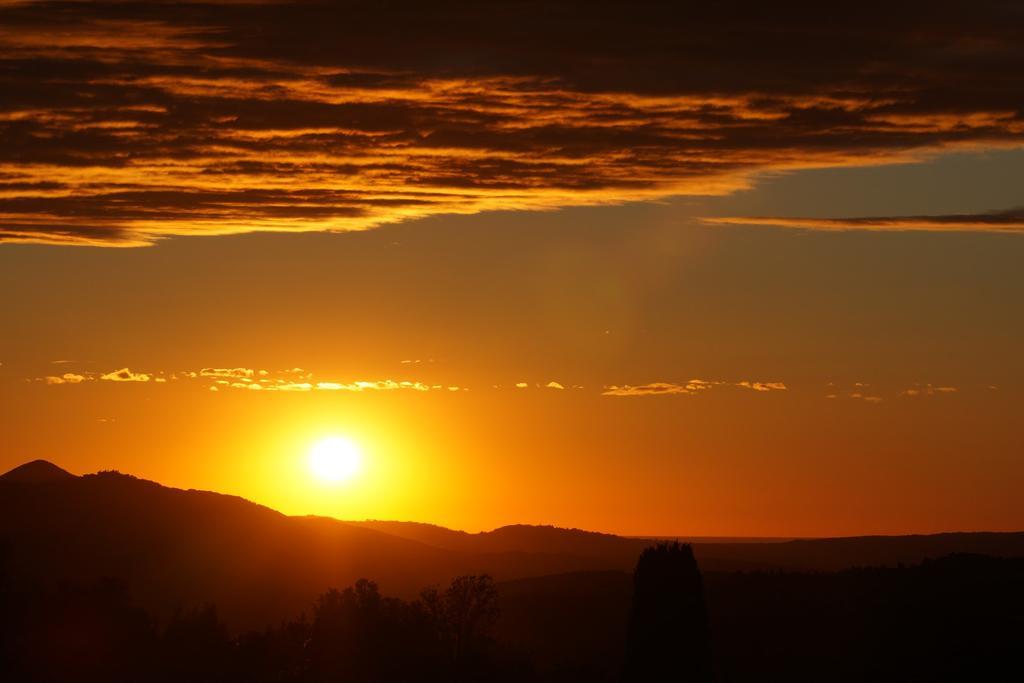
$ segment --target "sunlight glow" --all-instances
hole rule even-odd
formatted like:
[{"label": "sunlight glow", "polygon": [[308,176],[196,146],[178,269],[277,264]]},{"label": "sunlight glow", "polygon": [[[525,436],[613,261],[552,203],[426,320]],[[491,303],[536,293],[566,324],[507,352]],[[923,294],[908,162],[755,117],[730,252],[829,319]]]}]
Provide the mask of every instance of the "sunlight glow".
[{"label": "sunlight glow", "polygon": [[361,452],[357,444],[351,440],[343,437],[327,437],[316,442],[309,451],[309,470],[317,480],[327,483],[339,483],[350,479],[359,472],[362,459]]}]

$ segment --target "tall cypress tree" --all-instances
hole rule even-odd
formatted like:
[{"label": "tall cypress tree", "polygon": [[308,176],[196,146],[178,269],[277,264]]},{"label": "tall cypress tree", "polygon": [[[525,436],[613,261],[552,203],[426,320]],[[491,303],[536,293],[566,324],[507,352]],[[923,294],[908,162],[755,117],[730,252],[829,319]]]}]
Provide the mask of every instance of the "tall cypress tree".
[{"label": "tall cypress tree", "polygon": [[704,682],[713,681],[710,635],[701,575],[690,545],[674,542],[660,544],[643,550],[634,571],[634,594],[627,639],[626,656],[623,678],[626,683],[645,683],[657,681]]}]

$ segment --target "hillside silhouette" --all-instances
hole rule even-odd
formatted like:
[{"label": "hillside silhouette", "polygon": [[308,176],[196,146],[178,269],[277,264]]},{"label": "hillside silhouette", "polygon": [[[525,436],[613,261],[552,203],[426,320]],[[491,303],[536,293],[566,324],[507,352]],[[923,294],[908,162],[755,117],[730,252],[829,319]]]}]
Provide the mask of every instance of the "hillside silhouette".
[{"label": "hillside silhouette", "polygon": [[506,579],[588,569],[594,564],[628,568],[636,553],[596,558],[559,549],[549,542],[542,552],[503,549],[498,545],[460,550],[432,545],[324,517],[290,517],[237,497],[201,491],[174,489],[113,471],[81,476],[54,476],[62,471],[54,465],[33,463],[0,477],[0,536],[9,548],[12,573],[42,582],[96,580],[111,576],[125,579],[142,605],[161,614],[213,600],[232,628],[254,628],[297,614],[327,585],[348,585],[363,577],[372,577],[389,595],[414,596],[426,585],[439,584],[463,574],[487,574]]},{"label": "hillside silhouette", "polygon": [[50,463],[35,460],[0,477],[0,679],[16,681],[414,681],[617,681],[622,680],[823,681],[988,680],[1016,662],[1024,633],[1024,533],[975,533],[804,540],[787,542],[683,544],[543,526],[515,525],[475,534],[409,522],[346,522],[320,517],[290,517],[237,497],[168,487],[115,472],[75,476]]},{"label": "hillside silhouette", "polygon": [[[411,597],[425,586],[444,583],[459,575],[487,574],[503,581],[581,571],[631,571],[638,555],[654,541],[570,529],[516,525],[474,535],[425,524],[397,522],[348,523],[324,517],[290,517],[238,497],[202,491],[175,489],[113,471],[75,477],[49,462],[35,460],[0,476],[0,538],[8,545],[12,572],[41,581],[90,581],[113,576],[125,579],[142,605],[163,615],[181,607],[216,602],[231,628],[252,628],[296,615],[327,585],[348,585],[371,576],[386,594]],[[1024,534],[980,533],[925,536],[825,539],[771,543],[693,543],[692,549],[703,571],[764,570],[836,570],[849,567],[906,564],[961,551],[1007,557],[1024,556]]]},{"label": "hillside silhouette", "polygon": [[14,468],[0,476],[0,481],[19,483],[39,483],[59,481],[64,481],[76,478],[73,474],[45,460],[35,460]]},{"label": "hillside silhouette", "polygon": [[[688,542],[704,571],[726,571],[768,569],[799,571],[834,571],[857,566],[893,566],[913,563],[954,553],[969,553],[1008,557],[1024,557],[1024,532],[968,532],[921,535],[848,537],[756,542],[751,540],[741,542],[692,540]],[[615,536],[611,534],[549,526],[512,525],[485,532],[469,533],[417,522],[365,521],[347,523],[449,550],[471,553],[517,553],[567,555],[590,561],[583,570],[619,569],[631,570],[639,553],[660,539]]]},{"label": "hillside silhouette", "polygon": [[517,524],[477,533],[450,530],[444,527],[414,522],[370,521],[356,521],[349,524],[383,532],[388,534],[457,552],[494,554],[511,553],[525,553],[550,556],[569,555],[617,568],[630,568],[635,561],[637,554],[652,543],[652,539],[619,537],[615,535],[577,529]]}]

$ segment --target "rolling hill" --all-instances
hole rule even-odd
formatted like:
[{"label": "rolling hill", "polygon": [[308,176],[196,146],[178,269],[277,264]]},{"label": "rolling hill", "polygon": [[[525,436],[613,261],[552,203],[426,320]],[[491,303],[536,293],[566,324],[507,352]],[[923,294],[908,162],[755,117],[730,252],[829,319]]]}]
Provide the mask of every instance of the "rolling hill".
[{"label": "rolling hill", "polygon": [[[25,582],[88,581],[103,577],[123,578],[140,603],[162,615],[179,608],[213,601],[233,628],[253,628],[300,613],[327,587],[343,587],[364,576],[378,582],[383,593],[406,597],[460,574],[487,573],[504,582],[575,572],[628,572],[649,540],[554,527],[515,525],[475,534],[424,524],[401,522],[345,522],[325,517],[291,517],[238,497],[202,491],[174,489],[113,471],[77,477],[46,461],[34,461],[0,476],[0,547],[12,574]],[[767,543],[695,543],[694,548],[704,572],[767,568],[830,570],[853,566],[911,563],[957,551],[1006,556],[1024,556],[1024,534],[972,533],[925,536],[825,539]]]}]

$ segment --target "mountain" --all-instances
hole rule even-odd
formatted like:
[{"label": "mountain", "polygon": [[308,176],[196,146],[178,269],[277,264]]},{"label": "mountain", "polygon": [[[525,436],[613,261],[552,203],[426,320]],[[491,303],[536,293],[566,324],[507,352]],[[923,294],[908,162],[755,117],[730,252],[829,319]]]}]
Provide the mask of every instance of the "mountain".
[{"label": "mountain", "polygon": [[[631,549],[604,556],[575,552],[571,542],[561,549],[554,537],[592,538],[582,532],[524,527],[492,535],[480,546],[424,541],[324,517],[290,517],[241,498],[209,492],[171,488],[114,471],[76,477],[51,464],[28,463],[0,477],[0,543],[14,576],[44,584],[62,581],[89,581],[105,577],[123,578],[141,604],[163,616],[179,608],[214,601],[227,621],[237,628],[259,627],[309,608],[316,596],[330,587],[345,587],[364,577],[377,581],[383,593],[410,598],[427,586],[444,583],[461,574],[489,573],[499,581],[598,568],[630,569],[641,543],[604,535],[605,541]],[[470,535],[434,527],[440,536]],[[532,543],[527,538],[535,533],[549,540]]]},{"label": "mountain", "polygon": [[49,462],[41,459],[26,463],[15,468],[0,476],[0,481],[38,483],[52,481],[61,481],[74,478],[76,476]]},{"label": "mountain", "polygon": [[212,493],[174,489],[118,473],[108,472],[80,477],[27,480],[19,476],[0,479],[0,542],[7,546],[12,573],[27,580],[47,582],[115,577],[123,579],[142,604],[164,615],[177,607],[215,601],[229,622],[240,627],[263,625],[306,609],[320,592],[331,586],[343,587],[362,577],[373,577],[387,593],[409,596],[428,584],[445,581],[463,565],[444,550],[324,518],[292,518],[240,498]]},{"label": "mountain", "polygon": [[[202,491],[174,489],[116,472],[74,476],[50,463],[36,460],[0,476],[0,560],[6,559],[10,573],[23,581],[46,583],[114,577],[123,579],[141,604],[163,616],[178,608],[213,602],[233,628],[254,628],[299,614],[326,588],[348,586],[361,577],[375,580],[386,594],[412,598],[424,587],[445,583],[456,575],[487,573],[504,582],[576,572],[630,572],[640,552],[652,540],[545,526],[515,525],[475,534],[410,522],[345,522],[325,517],[291,517],[238,497]],[[909,564],[959,551],[1002,556],[1024,556],[1024,533],[971,533],[924,536],[823,539],[765,543],[694,543],[695,553],[704,572],[769,569],[830,571],[859,565]]]}]

